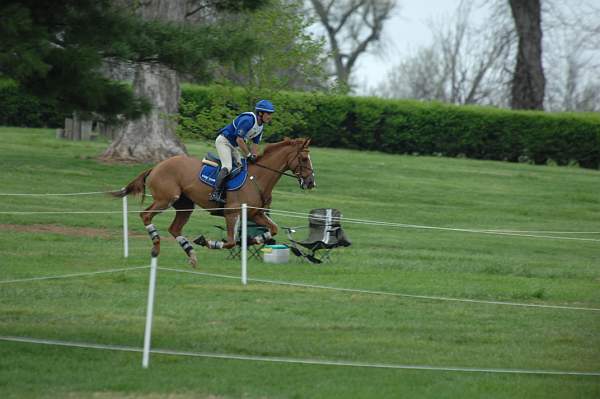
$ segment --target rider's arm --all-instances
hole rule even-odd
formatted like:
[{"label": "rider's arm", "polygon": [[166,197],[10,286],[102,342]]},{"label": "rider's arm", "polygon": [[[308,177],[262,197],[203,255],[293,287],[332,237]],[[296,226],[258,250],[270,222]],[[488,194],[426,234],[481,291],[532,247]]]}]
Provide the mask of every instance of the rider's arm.
[{"label": "rider's arm", "polygon": [[259,148],[258,144],[253,142],[251,148],[251,153],[256,156],[258,155],[258,152]]},{"label": "rider's arm", "polygon": [[247,117],[247,115],[243,115],[238,119],[236,135],[237,135],[236,140],[237,143],[243,156],[246,157],[251,153],[247,145],[245,140],[247,136],[248,132],[253,126],[253,120]]},{"label": "rider's arm", "polygon": [[238,136],[237,138],[236,136],[236,141],[240,149],[243,156],[246,157],[250,154],[250,150],[249,150],[247,145],[245,141],[242,137]]}]

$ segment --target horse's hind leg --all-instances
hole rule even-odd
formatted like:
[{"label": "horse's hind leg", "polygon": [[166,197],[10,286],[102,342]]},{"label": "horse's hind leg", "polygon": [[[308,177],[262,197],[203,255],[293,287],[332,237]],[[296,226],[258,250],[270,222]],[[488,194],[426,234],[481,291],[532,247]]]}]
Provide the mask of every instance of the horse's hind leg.
[{"label": "horse's hind leg", "polygon": [[193,213],[194,203],[183,195],[179,200],[174,203],[173,206],[176,210],[176,215],[169,229],[170,234],[174,237],[179,244],[186,253],[189,259],[191,266],[195,268],[197,264],[197,256],[192,246],[187,239],[187,238],[182,235],[182,231],[184,226],[188,221],[192,213]]},{"label": "horse's hind leg", "polygon": [[239,219],[239,212],[237,213],[233,213],[225,214],[224,218],[225,217],[227,229],[227,241],[219,240],[210,240],[205,238],[204,235],[201,235],[194,240],[194,244],[195,243],[199,245],[204,246],[210,249],[228,249],[233,248],[236,244],[235,230]]},{"label": "horse's hind leg", "polygon": [[223,248],[229,249],[234,247],[236,244],[236,233],[240,219],[240,215],[239,212],[232,212],[234,213],[229,213],[225,215],[226,226],[227,232],[227,241],[223,244]]},{"label": "horse's hind leg", "polygon": [[152,220],[157,213],[160,213],[169,207],[168,201],[157,201],[155,200],[150,206],[140,213],[140,216],[153,243],[152,256],[157,257],[160,252],[160,236],[156,227],[152,224]]},{"label": "horse's hind leg", "polygon": [[260,211],[254,216],[253,221],[257,224],[267,228],[269,232],[266,232],[252,238],[252,244],[263,244],[270,241],[278,232],[278,227],[274,221],[267,215],[262,211]]}]

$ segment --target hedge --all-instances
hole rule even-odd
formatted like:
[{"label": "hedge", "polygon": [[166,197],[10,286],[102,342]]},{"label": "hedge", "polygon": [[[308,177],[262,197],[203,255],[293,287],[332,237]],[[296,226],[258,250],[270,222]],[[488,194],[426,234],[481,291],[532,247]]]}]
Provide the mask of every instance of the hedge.
[{"label": "hedge", "polygon": [[[554,113],[504,110],[478,106],[457,106],[433,102],[425,102],[297,92],[280,92],[274,95],[262,94],[273,100],[277,110],[272,126],[265,130],[266,141],[276,141],[284,136],[297,137],[311,137],[314,145],[319,146],[381,151],[390,153],[432,155],[542,164],[575,165],[597,169],[600,165],[600,115],[588,113]],[[220,86],[190,86],[183,87],[180,130],[182,134],[214,138],[218,128],[231,121],[239,112],[251,109],[251,104],[262,95],[255,92],[252,99],[243,89]]]},{"label": "hedge", "polygon": [[[277,141],[285,137],[311,137],[314,145],[318,146],[380,151],[399,154],[433,155],[543,164],[574,165],[596,169],[600,168],[600,115],[588,113],[551,113],[527,111],[514,111],[478,106],[457,106],[433,102],[425,102],[300,92],[250,93],[241,88],[224,86],[205,86],[183,85],[178,133],[184,136],[214,138],[218,129],[231,121],[239,112],[250,110],[254,102],[261,97],[271,98],[277,109],[273,125],[265,130],[265,140]],[[59,127],[63,125],[63,117],[50,102],[44,102],[22,93],[12,81],[0,80],[0,125],[39,127]]]},{"label": "hedge", "polygon": [[56,107],[51,101],[45,100],[41,100],[22,91],[14,81],[6,79],[0,79],[0,125],[9,126],[34,127],[61,127],[64,123],[64,115],[57,111]]}]

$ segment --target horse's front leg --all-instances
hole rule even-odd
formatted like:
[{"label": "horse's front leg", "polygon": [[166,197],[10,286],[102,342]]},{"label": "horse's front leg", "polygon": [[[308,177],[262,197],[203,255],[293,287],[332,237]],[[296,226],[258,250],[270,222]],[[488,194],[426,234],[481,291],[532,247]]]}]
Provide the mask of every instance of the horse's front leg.
[{"label": "horse's front leg", "polygon": [[258,235],[252,238],[252,244],[262,244],[268,241],[275,236],[278,232],[278,227],[275,222],[271,219],[265,213],[261,211],[253,217],[253,221],[257,224],[266,227],[269,231]]},{"label": "horse's front leg", "polygon": [[192,246],[182,232],[184,226],[189,219],[193,211],[194,204],[189,199],[186,203],[175,203],[174,206],[177,209],[176,216],[168,230],[188,256],[188,261],[194,269],[197,265],[197,256]]}]

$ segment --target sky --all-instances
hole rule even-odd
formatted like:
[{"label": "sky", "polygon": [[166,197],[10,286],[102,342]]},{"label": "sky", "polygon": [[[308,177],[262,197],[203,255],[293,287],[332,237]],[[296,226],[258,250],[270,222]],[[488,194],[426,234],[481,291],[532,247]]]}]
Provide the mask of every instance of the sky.
[{"label": "sky", "polygon": [[[433,36],[430,27],[433,21],[435,26],[440,26],[442,22],[446,22],[454,18],[455,12],[461,1],[457,0],[397,0],[398,4],[391,18],[385,22],[382,38],[384,52],[380,55],[364,53],[359,57],[353,72],[353,81],[358,84],[356,94],[368,94],[370,89],[374,88],[384,81],[389,70],[400,62],[404,58],[415,53],[418,48],[432,44]],[[567,15],[571,15],[568,9],[600,12],[600,0],[543,0],[546,7],[559,7]],[[470,15],[470,22],[476,25],[488,18],[490,1],[486,0],[475,0]]]},{"label": "sky", "polygon": [[[384,81],[389,70],[399,63],[402,59],[414,53],[421,47],[431,44],[433,40],[433,35],[430,27],[432,23],[439,27],[442,22],[452,19],[461,0],[397,0],[397,6],[392,12],[392,17],[385,22],[382,36],[383,52],[377,55],[368,52],[360,55],[352,72],[353,83],[357,84],[355,93],[359,95],[369,94],[369,90],[375,88]],[[486,7],[487,0],[476,0],[470,15],[470,19],[474,24],[486,17],[489,11]],[[322,27],[317,23],[311,27],[310,31],[318,35],[324,35]],[[582,1],[580,0],[559,0],[563,1]]]},{"label": "sky", "polygon": [[432,21],[436,21],[443,17],[452,15],[460,1],[456,0],[399,0],[397,8],[393,12],[393,17],[386,21],[382,37],[385,51],[382,55],[363,54],[358,60],[353,73],[355,78],[359,85],[358,92],[363,93],[376,86],[384,80],[389,69],[400,62],[401,58],[412,53],[418,48],[432,43],[432,33],[428,25]]}]

